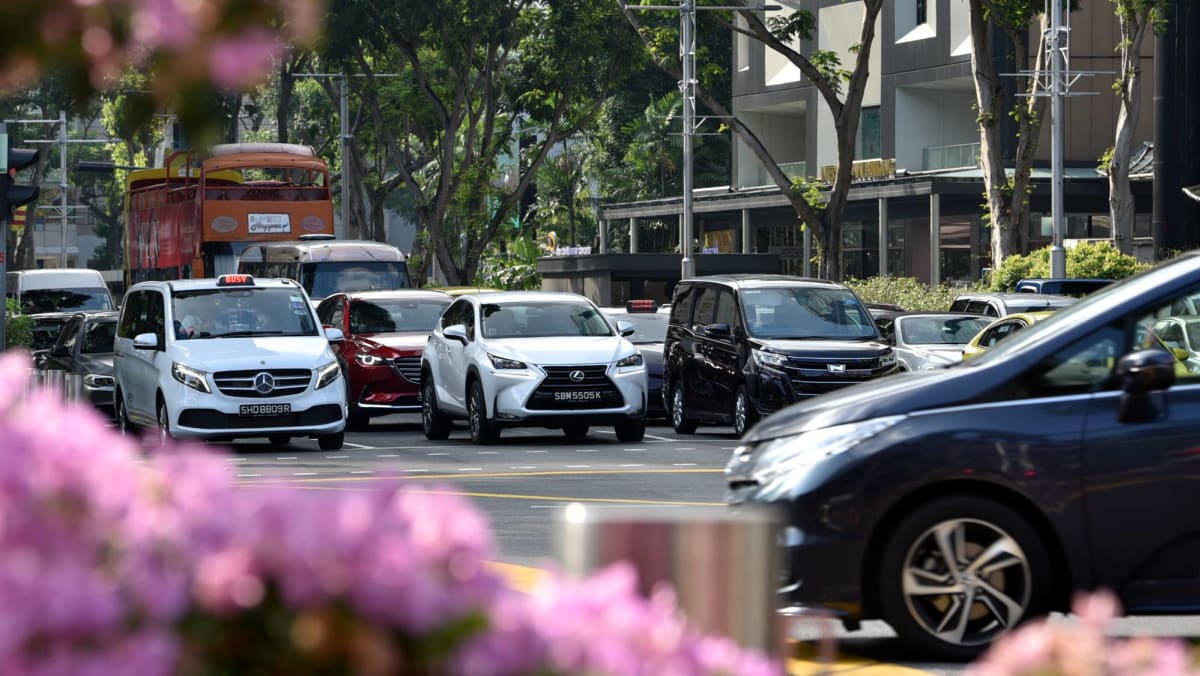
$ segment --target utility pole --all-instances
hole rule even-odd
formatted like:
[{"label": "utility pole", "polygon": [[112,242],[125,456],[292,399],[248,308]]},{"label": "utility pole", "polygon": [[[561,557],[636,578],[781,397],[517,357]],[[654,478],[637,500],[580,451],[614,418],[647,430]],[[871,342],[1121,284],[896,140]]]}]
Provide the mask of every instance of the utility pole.
[{"label": "utility pole", "polygon": [[1066,254],[1064,246],[1065,229],[1063,196],[1064,180],[1064,96],[1098,95],[1098,92],[1073,92],[1072,87],[1082,77],[1101,74],[1102,71],[1070,71],[1070,14],[1068,10],[1064,26],[1064,4],[1069,0],[1046,0],[1046,13],[1050,18],[1049,26],[1043,35],[1045,50],[1043,62],[1049,64],[1049,70],[1025,70],[1006,75],[1034,77],[1037,83],[1032,94],[1017,94],[1023,96],[1051,97],[1051,188],[1052,242],[1050,251],[1051,277],[1066,278]]},{"label": "utility pole", "polygon": [[67,123],[65,110],[60,110],[59,121],[60,165],[60,184],[61,234],[60,267],[68,268],[67,235],[67,222],[68,218],[67,197]]},{"label": "utility pole", "polygon": [[651,11],[678,11],[680,15],[680,56],[682,64],[682,79],[679,83],[682,99],[683,177],[682,213],[680,226],[681,278],[695,277],[695,262],[692,249],[693,239],[693,182],[694,170],[693,143],[696,132],[695,103],[696,80],[695,71],[696,12],[700,10],[707,11],[762,11],[783,9],[777,5],[696,6],[696,0],[679,0],[678,6],[664,5],[623,5],[624,10]]}]

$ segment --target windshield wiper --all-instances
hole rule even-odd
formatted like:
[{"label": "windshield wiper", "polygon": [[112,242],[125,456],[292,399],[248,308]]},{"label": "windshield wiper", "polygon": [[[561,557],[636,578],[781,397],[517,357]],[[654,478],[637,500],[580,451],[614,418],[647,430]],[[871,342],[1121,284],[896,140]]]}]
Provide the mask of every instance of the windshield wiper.
[{"label": "windshield wiper", "polygon": [[217,334],[210,337],[214,338],[241,337],[257,336],[280,335],[284,333],[283,331],[274,330],[270,331],[261,331],[263,330],[252,331],[246,330],[248,331],[237,331]]}]

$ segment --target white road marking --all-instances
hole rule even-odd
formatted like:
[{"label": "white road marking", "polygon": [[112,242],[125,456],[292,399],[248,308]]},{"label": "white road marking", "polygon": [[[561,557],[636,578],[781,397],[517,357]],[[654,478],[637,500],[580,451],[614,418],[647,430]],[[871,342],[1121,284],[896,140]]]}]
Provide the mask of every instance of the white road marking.
[{"label": "white road marking", "polygon": [[263,474],[238,474],[237,476],[240,478],[259,477],[263,476],[261,475]]},{"label": "white road marking", "polygon": [[544,450],[527,450],[526,453],[547,453],[550,451]]},{"label": "white road marking", "polygon": [[650,434],[643,435],[647,438],[653,439],[659,441],[675,441],[675,439],[672,439]]},{"label": "white road marking", "polygon": [[447,456],[450,454],[447,452],[438,452],[434,453],[427,453],[428,456]]},{"label": "white road marking", "polygon": [[675,448],[671,450],[686,451],[692,451],[696,450],[695,447],[675,447]]},{"label": "white road marking", "polygon": [[516,470],[531,470],[536,469],[536,466],[510,466],[509,469]]},{"label": "white road marking", "polygon": [[427,472],[430,470],[426,469],[406,469],[402,471],[414,473],[423,472]]},{"label": "white road marking", "polygon": [[395,454],[382,454],[375,456],[378,458],[396,458],[400,456],[396,454]]},{"label": "white road marking", "polygon": [[595,449],[576,449],[576,452],[581,453],[592,453],[599,452]]},{"label": "white road marking", "polygon": [[372,447],[368,447],[372,450],[420,450],[428,448],[428,444],[423,446],[394,446]]},{"label": "white road marking", "polygon": [[326,459],[347,459],[351,456],[345,455],[337,455],[333,456],[325,456]]},{"label": "white road marking", "polygon": [[484,469],[480,467],[470,467],[468,468],[457,468],[457,471],[481,471]]},{"label": "white road marking", "polygon": [[278,457],[275,459],[280,460],[295,460],[299,459],[295,456],[289,456],[287,457]]},{"label": "white road marking", "polygon": [[371,470],[352,470],[348,473],[353,474],[369,474],[374,472]]},{"label": "white road marking", "polygon": [[293,473],[293,476],[314,476],[318,474],[317,472],[300,472],[296,473]]},{"label": "white road marking", "polygon": [[637,467],[642,467],[645,465],[643,464],[622,464],[619,466],[624,467],[630,468]]},{"label": "white road marking", "polygon": [[343,442],[343,445],[359,449],[373,449],[373,446],[359,444],[348,442]]},{"label": "white road marking", "polygon": [[644,452],[648,449],[642,448],[626,448],[621,450],[628,452]]},{"label": "white road marking", "polygon": [[679,467],[692,467],[697,466],[696,463],[674,463],[673,467],[674,466]]},{"label": "white road marking", "polygon": [[476,454],[483,455],[497,455],[500,453],[497,451],[480,451]]},{"label": "white road marking", "polygon": [[735,450],[739,447],[734,446],[726,447],[727,446],[723,446],[719,448],[721,450],[730,451]]}]

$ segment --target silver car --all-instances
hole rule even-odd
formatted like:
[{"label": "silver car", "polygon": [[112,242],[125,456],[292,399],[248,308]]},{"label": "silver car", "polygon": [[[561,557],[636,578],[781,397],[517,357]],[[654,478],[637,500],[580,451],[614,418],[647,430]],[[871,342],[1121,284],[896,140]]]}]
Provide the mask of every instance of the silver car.
[{"label": "silver car", "polygon": [[943,368],[962,361],[962,351],[975,335],[992,322],[994,318],[977,315],[954,313],[907,313],[895,317],[888,336],[893,345],[900,371],[917,371]]}]

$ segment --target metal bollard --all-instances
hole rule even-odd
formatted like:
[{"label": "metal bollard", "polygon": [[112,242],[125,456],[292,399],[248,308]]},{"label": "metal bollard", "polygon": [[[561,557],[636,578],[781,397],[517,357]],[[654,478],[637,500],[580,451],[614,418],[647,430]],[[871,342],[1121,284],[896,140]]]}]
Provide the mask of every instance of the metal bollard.
[{"label": "metal bollard", "polygon": [[665,509],[588,506],[576,503],[565,508],[558,532],[558,554],[565,573],[582,576],[620,560],[629,561],[638,572],[640,592],[646,596],[661,581],[673,586],[681,608],[702,632],[725,635],[744,646],[778,657],[784,656],[785,620],[777,615],[780,558],[777,541],[781,520],[775,511],[764,508],[740,508],[737,512],[720,507],[694,507]]}]

